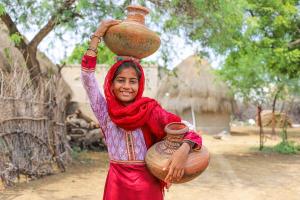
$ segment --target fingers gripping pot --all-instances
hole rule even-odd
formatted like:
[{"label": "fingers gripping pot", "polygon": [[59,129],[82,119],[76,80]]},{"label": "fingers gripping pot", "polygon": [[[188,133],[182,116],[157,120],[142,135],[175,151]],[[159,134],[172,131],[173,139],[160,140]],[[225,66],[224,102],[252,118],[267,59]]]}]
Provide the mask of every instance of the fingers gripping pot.
[{"label": "fingers gripping pot", "polygon": [[[168,172],[163,170],[167,162],[174,152],[181,146],[183,139],[185,133],[189,130],[187,126],[184,123],[178,122],[168,124],[165,128],[167,135],[165,139],[153,145],[147,152],[145,160],[148,168],[152,174],[160,180],[164,180]],[[189,153],[184,169],[184,175],[180,181],[175,181],[172,183],[183,183],[191,180],[195,178],[201,174],[207,167],[209,163],[209,152],[203,145],[201,150],[197,151],[193,150]]]},{"label": "fingers gripping pot", "polygon": [[110,27],[106,32],[104,36],[104,41],[107,47],[113,52],[119,56],[131,56],[140,59],[144,58],[151,55],[159,48],[160,44],[160,39],[158,35],[154,32],[149,29],[145,26],[145,16],[150,12],[147,8],[140,6],[135,6],[131,5],[126,8],[128,12],[127,13],[127,18],[122,22],[117,25]]}]

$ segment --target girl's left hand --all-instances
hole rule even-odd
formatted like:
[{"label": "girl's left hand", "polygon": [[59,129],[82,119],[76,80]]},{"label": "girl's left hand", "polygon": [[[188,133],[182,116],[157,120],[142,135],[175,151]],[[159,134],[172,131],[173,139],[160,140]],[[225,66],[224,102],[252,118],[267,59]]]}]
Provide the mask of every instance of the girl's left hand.
[{"label": "girl's left hand", "polygon": [[168,170],[168,173],[165,179],[163,180],[167,183],[171,183],[174,180],[179,181],[182,177],[184,174],[184,168],[186,161],[188,157],[188,154],[190,150],[190,148],[189,144],[185,143],[183,143],[179,149],[175,151],[171,158],[168,161],[164,169],[162,170]]}]

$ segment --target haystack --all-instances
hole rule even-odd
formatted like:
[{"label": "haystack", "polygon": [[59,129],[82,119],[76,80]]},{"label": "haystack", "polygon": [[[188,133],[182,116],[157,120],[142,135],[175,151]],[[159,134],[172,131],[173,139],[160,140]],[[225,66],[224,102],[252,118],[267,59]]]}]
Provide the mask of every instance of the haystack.
[{"label": "haystack", "polygon": [[[285,126],[285,122],[287,127],[292,127],[292,121],[289,116],[285,113],[280,113],[282,112],[275,111],[275,127],[278,128],[283,128]],[[262,126],[265,127],[272,127],[272,110],[263,110],[261,114],[262,122]],[[258,124],[257,121],[257,115],[256,118],[256,124]]]},{"label": "haystack", "polygon": [[230,132],[230,117],[233,106],[233,97],[229,95],[227,85],[216,79],[212,69],[207,61],[196,56],[190,56],[173,69],[173,73],[163,78],[158,89],[157,97],[160,102],[166,109],[179,115],[185,120],[186,120],[193,124],[197,130],[212,134],[216,134],[222,131]]}]

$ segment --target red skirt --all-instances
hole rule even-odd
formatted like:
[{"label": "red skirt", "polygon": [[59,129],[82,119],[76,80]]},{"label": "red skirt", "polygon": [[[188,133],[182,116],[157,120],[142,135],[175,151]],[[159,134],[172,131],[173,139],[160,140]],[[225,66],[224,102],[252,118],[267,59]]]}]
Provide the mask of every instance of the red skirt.
[{"label": "red skirt", "polygon": [[103,200],[159,200],[163,200],[163,192],[161,186],[160,181],[151,174],[146,167],[145,163],[141,162],[140,163],[136,162],[133,163],[129,162],[123,162],[123,163],[111,161],[110,164],[109,171],[107,176],[103,198]]}]

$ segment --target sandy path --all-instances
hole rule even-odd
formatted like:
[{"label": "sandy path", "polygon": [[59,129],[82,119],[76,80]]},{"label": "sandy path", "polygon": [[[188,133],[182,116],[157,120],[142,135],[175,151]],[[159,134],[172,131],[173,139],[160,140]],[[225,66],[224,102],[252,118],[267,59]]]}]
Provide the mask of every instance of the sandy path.
[{"label": "sandy path", "polygon": [[[188,183],[179,185],[173,185],[168,193],[167,191],[165,200],[196,200],[200,199],[217,200],[300,200],[300,177],[299,173],[300,165],[300,155],[283,155],[268,153],[257,153],[253,148],[258,146],[258,137],[253,135],[237,135],[231,137],[226,140],[216,140],[209,136],[204,136],[205,144],[209,149],[211,153],[211,162],[209,168],[198,178]],[[12,200],[91,200],[102,199],[102,194],[108,165],[106,160],[107,158],[107,153],[88,153],[82,155],[81,162],[73,166],[65,173],[47,177],[40,180],[33,181],[27,184],[20,184],[16,187],[5,190],[0,194],[0,200]]]}]

